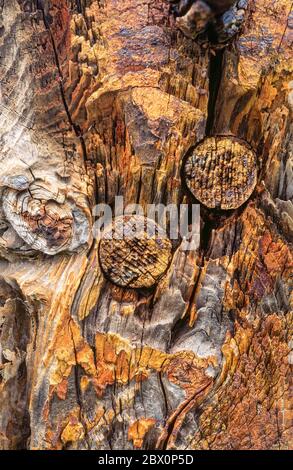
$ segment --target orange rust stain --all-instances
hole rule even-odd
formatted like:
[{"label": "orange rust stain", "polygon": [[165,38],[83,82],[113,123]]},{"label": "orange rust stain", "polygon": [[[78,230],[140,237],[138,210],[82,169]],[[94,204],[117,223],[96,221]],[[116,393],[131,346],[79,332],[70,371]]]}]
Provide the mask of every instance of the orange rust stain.
[{"label": "orange rust stain", "polygon": [[134,447],[138,448],[142,448],[144,439],[149,430],[155,426],[156,420],[153,418],[141,418],[130,425],[128,432],[128,440],[132,440],[133,442]]},{"label": "orange rust stain", "polygon": [[[242,316],[251,303],[251,297],[253,296],[256,302],[260,301],[264,295],[271,293],[274,288],[275,282],[278,276],[287,281],[293,266],[292,255],[288,247],[281,239],[275,237],[270,232],[269,227],[264,215],[260,211],[256,209],[252,202],[243,213],[241,217],[242,227],[242,238],[240,246],[231,258],[225,257],[219,259],[219,261],[227,271],[227,278],[223,302],[223,306],[228,310],[233,309],[237,309],[240,316]],[[227,230],[227,226],[221,230]]]},{"label": "orange rust stain", "polygon": [[211,357],[207,359],[196,358],[192,352],[178,352],[168,360],[164,366],[163,370],[171,382],[178,385],[186,391],[187,398],[192,397],[197,390],[211,382],[211,379],[205,374],[205,370],[209,365],[216,366],[217,362],[215,358]]},{"label": "orange rust stain", "polygon": [[[55,450],[61,450],[68,444],[76,442],[84,437],[84,428],[82,424],[79,419],[80,415],[80,407],[75,407],[69,412],[67,416],[63,417],[58,423],[53,425],[48,422],[46,430],[44,445],[46,449]],[[38,449],[32,449],[35,450],[40,450]]]},{"label": "orange rust stain", "polygon": [[214,450],[231,449],[286,449],[292,442],[292,420],[290,424],[290,391],[289,387],[290,367],[288,360],[290,350],[287,341],[288,324],[292,323],[292,313],[287,318],[270,315],[265,319],[257,319],[254,324],[246,325],[235,324],[235,338],[228,338],[223,350],[226,365],[216,392],[210,403],[204,410],[199,419],[200,433],[196,433],[190,447],[194,449],[210,449]]},{"label": "orange rust stain", "polygon": [[168,354],[158,350],[153,349],[147,346],[140,348],[132,347],[127,341],[115,334],[108,334],[96,333],[96,368],[97,366],[96,380],[97,392],[102,394],[107,385],[117,383],[126,384],[133,380],[139,381],[147,379],[152,370],[166,374],[169,380],[175,383],[186,391],[187,394],[192,393],[200,378],[205,376],[204,370],[210,365],[216,366],[216,359],[212,357],[205,359],[196,358],[194,354],[189,352],[184,351],[173,354]]},{"label": "orange rust stain", "polygon": [[[68,380],[73,368],[78,364],[85,372],[81,378],[80,385],[81,391],[85,392],[90,383],[94,386],[98,397],[102,397],[106,387],[115,383],[128,385],[131,381],[135,382],[134,395],[142,380],[147,380],[151,371],[160,372],[166,376],[168,380],[182,388],[186,394],[186,402],[176,420],[178,424],[190,407],[195,398],[198,400],[206,394],[200,390],[205,389],[214,381],[205,375],[205,371],[208,366],[216,364],[216,359],[212,357],[205,359],[196,358],[193,353],[184,351],[173,354],[168,354],[148,346],[140,347],[133,347],[128,341],[117,335],[97,333],[95,344],[95,358],[92,350],[83,338],[79,326],[71,319],[62,325],[53,345],[55,366],[50,376],[51,384],[48,400],[44,409],[44,416],[50,422],[50,404],[55,393],[59,399],[66,399]],[[69,417],[64,426],[64,420],[58,424],[56,431],[50,430],[50,423],[47,427],[48,434],[47,438],[53,448],[81,439],[84,431],[79,421],[78,413],[75,418]],[[88,430],[96,426],[108,426],[115,415],[115,410],[111,409],[105,410],[96,410],[96,417],[90,422],[86,420],[84,424]],[[151,421],[145,421],[137,425],[137,436],[135,437],[133,426],[130,434],[136,446],[142,445],[144,435],[151,427]],[[153,419],[146,416],[146,420]],[[57,436],[59,432],[59,441]]]},{"label": "orange rust stain", "polygon": [[67,0],[51,0],[50,5],[50,14],[52,19],[52,23],[50,27],[55,42],[57,47],[56,47],[59,58],[59,60],[61,63],[67,59],[67,55],[71,45],[70,22],[71,20],[69,8]]},{"label": "orange rust stain", "polygon": [[120,303],[127,302],[134,302],[138,301],[138,293],[134,290],[122,288],[114,285],[110,285],[111,291],[112,299]]},{"label": "orange rust stain", "polygon": [[59,383],[56,387],[56,393],[59,399],[63,400],[67,399],[66,398],[68,387],[68,381],[67,379],[63,379],[61,383]]},{"label": "orange rust stain", "polygon": [[274,279],[285,270],[289,275],[289,269],[292,273],[293,264],[292,255],[288,247],[280,240],[274,241],[271,233],[267,230],[264,235],[261,239],[259,243],[260,253],[263,259],[264,264],[267,270],[270,275]]},{"label": "orange rust stain", "polygon": [[54,357],[56,362],[56,366],[50,378],[50,383],[54,388],[59,397],[64,399],[66,395],[66,383],[73,367],[77,364],[81,366],[88,375],[95,376],[96,372],[93,351],[83,338],[79,326],[70,318],[63,326],[59,334],[55,336],[55,341],[52,347]]},{"label": "orange rust stain", "polygon": [[64,445],[76,442],[84,437],[84,428],[82,424],[75,415],[71,415],[68,422],[63,430],[61,434],[61,440]]}]

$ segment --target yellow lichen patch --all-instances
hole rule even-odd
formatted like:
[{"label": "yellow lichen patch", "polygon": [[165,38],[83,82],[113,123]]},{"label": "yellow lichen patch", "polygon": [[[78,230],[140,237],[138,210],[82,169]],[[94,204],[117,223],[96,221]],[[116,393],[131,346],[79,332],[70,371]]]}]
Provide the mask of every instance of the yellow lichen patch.
[{"label": "yellow lichen patch", "polygon": [[65,447],[70,444],[74,447],[77,442],[84,438],[85,430],[83,425],[80,420],[80,407],[74,407],[66,416],[61,418],[59,422],[52,425],[49,420],[46,427],[45,438],[45,448],[52,450],[61,450]]},{"label": "yellow lichen patch", "polygon": [[[121,408],[131,407],[135,396],[139,389],[142,380],[147,380],[152,371],[161,372],[169,380],[185,391],[187,400],[175,421],[179,423],[193,402],[195,396],[200,399],[213,381],[205,376],[205,371],[208,366],[216,364],[214,358],[202,359],[196,358],[194,354],[183,351],[175,354],[168,354],[148,346],[140,347],[135,347],[128,341],[116,334],[97,333],[95,344],[95,361],[92,349],[83,338],[79,326],[71,318],[68,322],[64,322],[54,343],[54,352],[55,364],[50,376],[51,384],[50,394],[46,409],[48,414],[54,392],[61,400],[66,398],[68,379],[72,370],[77,364],[81,366],[85,372],[80,381],[80,388],[82,393],[87,393],[90,383],[94,387],[98,396],[102,397],[105,388],[109,385],[117,384],[126,385],[134,381],[133,387],[126,389],[117,402],[113,401],[113,408],[106,409],[102,407],[98,407],[93,414],[95,418],[84,417],[84,424],[88,430],[96,427],[101,430],[108,427],[114,416],[119,415]],[[79,421],[79,413],[74,418],[70,418],[64,427],[54,430],[50,438],[51,448],[58,448],[63,445],[82,439],[84,431]],[[138,437],[133,437],[136,445],[140,445],[144,429],[140,424]],[[50,426],[47,427],[47,437],[49,441]],[[152,418],[146,416],[146,420]]]},{"label": "yellow lichen patch", "polygon": [[74,443],[78,441],[79,440],[83,439],[84,435],[84,430],[83,426],[78,420],[75,416],[71,416],[69,421],[63,430],[61,436],[61,440],[64,445],[66,445],[69,443]]},{"label": "yellow lichen patch", "polygon": [[[174,438],[183,421],[186,414],[196,403],[200,403],[208,393],[214,380],[206,375],[206,369],[210,366],[217,367],[217,359],[213,356],[204,359],[196,357],[192,352],[183,351],[173,354],[168,354],[149,347],[134,347],[128,342],[117,335],[97,333],[96,338],[97,377],[96,382],[98,393],[102,394],[107,385],[115,383],[126,385],[135,380],[135,389],[126,389],[124,397],[120,397],[120,405],[128,407],[134,398],[134,390],[139,391],[140,381],[147,380],[151,371],[161,372],[168,380],[184,390],[186,398],[170,417],[167,426],[162,432],[161,440],[165,439],[168,434],[167,429],[170,424],[174,422]],[[135,446],[142,446],[143,438],[141,434],[146,429],[137,423],[130,428],[129,438],[133,440]],[[119,412],[119,407],[115,412]]]},{"label": "yellow lichen patch", "polygon": [[106,386],[115,383],[126,384],[134,379],[138,381],[147,379],[151,371],[163,372],[167,376],[169,380],[175,383],[186,391],[187,395],[192,395],[200,380],[204,380],[206,368],[211,365],[216,367],[217,363],[216,358],[212,357],[202,359],[195,356],[194,353],[184,351],[173,354],[168,354],[158,350],[146,346],[142,347],[133,347],[125,340],[117,335],[111,334],[105,334],[97,333],[96,338],[97,385],[102,391]]},{"label": "yellow lichen patch", "polygon": [[134,348],[125,340],[117,335],[97,333],[96,338],[97,384],[103,389],[109,384],[116,382],[125,384],[137,377],[148,377],[150,370],[160,370],[162,365],[168,356],[168,355],[160,351],[155,350],[149,347],[139,348]]},{"label": "yellow lichen patch", "polygon": [[149,430],[155,425],[156,421],[155,419],[151,418],[141,418],[130,425],[128,432],[128,440],[132,440],[133,442],[134,447],[139,448],[143,447],[143,442],[146,435]]},{"label": "yellow lichen patch", "polygon": [[160,371],[167,358],[173,356],[158,350],[152,348],[147,346],[135,349],[134,353],[132,357],[132,364],[135,370],[137,364],[141,372],[146,371],[149,369]]},{"label": "yellow lichen patch", "polygon": [[58,385],[62,382],[64,378],[67,378],[70,374],[72,368],[75,364],[75,359],[74,354],[72,350],[64,346],[62,347],[60,346],[55,354],[56,366],[50,380],[51,385]]},{"label": "yellow lichen patch", "polygon": [[88,375],[95,376],[96,370],[94,360],[93,351],[83,338],[79,326],[71,319],[63,325],[63,329],[55,340],[54,355],[56,364],[50,377],[50,384],[56,387],[56,391],[59,397],[65,398],[66,382],[71,372],[72,368],[77,364],[81,366]]}]

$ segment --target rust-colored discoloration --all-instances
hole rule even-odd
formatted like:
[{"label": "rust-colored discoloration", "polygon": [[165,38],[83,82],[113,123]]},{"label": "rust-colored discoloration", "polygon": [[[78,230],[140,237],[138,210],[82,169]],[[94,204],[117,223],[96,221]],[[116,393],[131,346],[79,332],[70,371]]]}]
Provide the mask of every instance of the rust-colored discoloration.
[{"label": "rust-colored discoloration", "polygon": [[84,437],[84,430],[83,425],[79,422],[77,417],[73,415],[69,419],[69,421],[63,430],[61,436],[61,440],[64,446],[65,445],[70,444],[70,443],[79,441],[80,440]]},{"label": "rust-colored discoloration", "polygon": [[188,157],[184,167],[185,180],[188,187],[195,197],[206,206],[210,208],[217,208],[225,210],[238,208],[246,202],[251,195],[256,185],[257,179],[257,167],[256,156],[252,149],[244,142],[242,142],[232,137],[226,137],[214,136],[206,139],[196,147]]},{"label": "rust-colored discoloration", "polygon": [[[226,372],[223,376],[222,384],[213,398],[212,403],[201,409],[200,416],[201,435],[196,435],[191,444],[191,448],[198,449],[275,449],[287,449],[290,444],[290,432],[292,424],[289,407],[290,399],[289,381],[290,367],[288,360],[289,350],[286,337],[287,324],[292,321],[292,315],[286,320],[279,318],[275,315],[271,315],[263,321],[258,321],[253,325],[240,326],[236,324],[236,335],[226,346],[224,350],[226,365]],[[234,405],[232,410],[230,406],[231,400]]]},{"label": "rust-colored discoloration", "polygon": [[[203,399],[213,382],[211,378],[207,377],[205,372],[210,365],[214,366],[216,362],[215,358],[202,359],[196,358],[194,354],[186,353],[166,354],[160,351],[152,349],[146,346],[142,348],[134,348],[122,338],[116,335],[96,334],[95,360],[91,348],[82,340],[78,326],[72,321],[58,334],[58,342],[54,344],[54,356],[56,360],[50,380],[51,384],[49,399],[44,411],[44,417],[48,422],[46,434],[46,441],[51,442],[52,448],[81,440],[85,433],[104,425],[111,417],[111,410],[99,410],[93,421],[79,415],[62,417],[62,421],[58,421],[57,430],[53,431],[53,426],[49,419],[50,407],[57,396],[59,400],[66,400],[68,391],[68,381],[72,371],[79,365],[86,374],[81,377],[80,388],[82,393],[86,393],[90,386],[94,387],[97,399],[101,399],[107,393],[107,387],[128,385],[134,381],[139,390],[142,382],[148,380],[153,371],[159,373],[169,381],[182,389],[186,398],[180,407],[171,415],[165,430],[161,436],[165,436],[170,424],[174,422],[173,438],[175,437],[186,414],[193,405]],[[155,422],[151,416],[147,416],[138,427],[139,431],[136,437],[134,431],[134,424],[129,431],[129,438],[133,440],[135,447],[142,447],[143,437],[153,426]],[[73,346],[69,350],[68,345],[71,340]],[[58,436],[58,431],[62,427],[62,434]]]},{"label": "rust-colored discoloration", "polygon": [[284,243],[281,239],[277,239],[267,230],[264,234],[259,243],[259,247],[261,259],[262,259],[268,273],[274,282],[278,276],[289,277],[292,271],[293,267],[293,263],[292,254],[289,248]]},{"label": "rust-colored discoloration", "polygon": [[[249,0],[242,25],[226,44],[224,30],[218,36],[222,44],[211,44],[208,37],[192,39],[181,32],[166,0],[89,1],[85,2],[52,0],[38,3],[11,0],[0,4],[0,57],[1,89],[0,134],[2,146],[0,162],[0,269],[0,340],[0,447],[4,449],[183,449],[286,449],[293,446],[289,388],[292,363],[292,198],[290,144],[293,84],[289,47],[292,33],[289,0]],[[125,204],[140,203],[145,212],[148,204],[192,204],[194,200],[181,180],[185,154],[206,137],[225,134],[248,143],[257,156],[253,164],[259,179],[243,197],[221,207],[232,211],[210,210],[202,200],[200,232],[202,240],[198,249],[186,251],[181,238],[173,243],[172,256],[150,289],[119,287],[104,277],[99,260],[99,240],[92,240],[92,208],[99,203],[114,205],[114,197],[123,195]]]},{"label": "rust-colored discoloration", "polygon": [[128,432],[128,439],[133,441],[133,443],[134,447],[139,449],[142,448],[144,439],[149,430],[155,425],[156,421],[154,418],[149,418],[145,419],[143,418],[141,419],[136,421],[132,424],[130,426]]},{"label": "rust-colored discoloration", "polygon": [[58,246],[68,242],[72,235],[71,231],[72,219],[68,218],[59,219],[58,214],[50,214],[50,210],[48,211],[46,207],[42,207],[37,215],[33,216],[29,212],[24,212],[23,215],[24,222],[29,226],[31,230],[34,234],[46,237],[48,239],[49,245],[53,246],[56,245]]}]

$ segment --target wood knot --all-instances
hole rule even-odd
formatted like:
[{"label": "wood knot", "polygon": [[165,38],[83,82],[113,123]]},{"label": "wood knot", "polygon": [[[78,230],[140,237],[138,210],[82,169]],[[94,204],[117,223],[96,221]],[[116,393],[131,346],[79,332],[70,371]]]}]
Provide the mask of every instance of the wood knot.
[{"label": "wood knot", "polygon": [[99,245],[99,257],[101,267],[106,277],[112,282],[120,287],[137,288],[149,288],[156,284],[166,271],[171,261],[171,243],[163,229],[158,226],[153,220],[141,216],[133,215],[126,215],[115,218],[111,226],[105,230]]},{"label": "wood knot", "polygon": [[247,143],[234,137],[229,137],[218,136],[207,138],[193,149],[188,156],[184,166],[184,177],[188,188],[195,197],[203,204],[209,208],[216,208],[224,210],[235,209],[239,207],[247,201],[251,195],[257,183],[257,171],[256,156],[254,152]]},{"label": "wood knot", "polygon": [[48,247],[51,248],[55,246],[57,247],[61,247],[71,239],[72,235],[72,228],[73,222],[71,212],[68,207],[59,206],[55,201],[44,201],[44,202],[32,199],[29,199],[26,209],[22,214],[23,220],[30,232],[37,237],[44,237],[47,241]]},{"label": "wood knot", "polygon": [[[41,182],[31,184],[27,190],[23,191],[7,188],[3,192],[3,196],[2,207],[6,222],[15,232],[20,239],[24,241],[27,246],[22,247],[25,253],[30,249],[38,251],[50,255],[54,255],[63,251],[75,251],[84,244],[86,244],[89,236],[89,222],[86,215],[82,209],[78,207],[73,201],[66,200],[65,196],[55,192],[49,187],[47,187]],[[10,248],[16,248],[10,243]]]}]

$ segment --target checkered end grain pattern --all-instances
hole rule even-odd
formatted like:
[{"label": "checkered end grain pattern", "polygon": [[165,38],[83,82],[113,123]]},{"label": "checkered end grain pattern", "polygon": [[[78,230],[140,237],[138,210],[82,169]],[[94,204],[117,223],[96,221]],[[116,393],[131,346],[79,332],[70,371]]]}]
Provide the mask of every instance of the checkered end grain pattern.
[{"label": "checkered end grain pattern", "polygon": [[187,186],[194,196],[202,203],[209,208],[219,208],[225,210],[238,208],[248,200],[256,186],[257,178],[256,154],[243,142],[237,139],[230,137],[212,137],[206,139],[194,149],[186,161],[184,171]]}]

